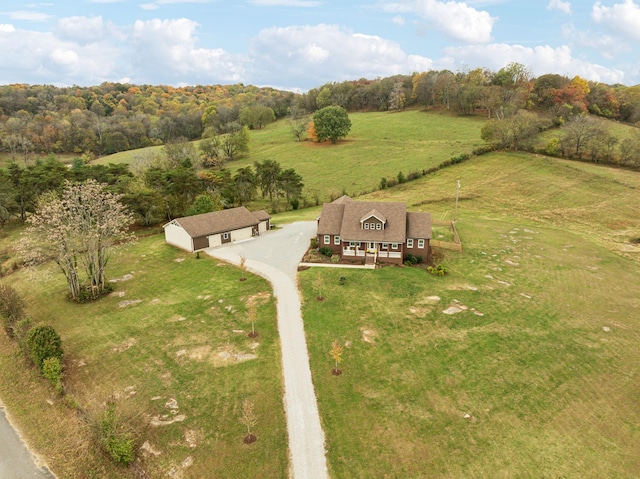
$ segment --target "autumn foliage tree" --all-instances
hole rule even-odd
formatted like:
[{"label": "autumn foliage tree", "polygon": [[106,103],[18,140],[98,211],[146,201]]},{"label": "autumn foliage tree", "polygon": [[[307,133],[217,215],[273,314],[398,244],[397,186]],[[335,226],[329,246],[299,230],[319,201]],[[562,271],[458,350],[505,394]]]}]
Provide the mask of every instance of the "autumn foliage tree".
[{"label": "autumn foliage tree", "polygon": [[95,299],[104,293],[106,285],[105,269],[114,243],[127,237],[127,228],[132,222],[132,217],[120,201],[120,195],[108,192],[103,185],[91,179],[83,183],[73,183],[67,182],[61,195],[51,193],[41,196],[36,212],[28,219],[30,225],[25,232],[19,247],[27,263],[37,263],[48,260],[54,260],[66,278],[72,300]]}]

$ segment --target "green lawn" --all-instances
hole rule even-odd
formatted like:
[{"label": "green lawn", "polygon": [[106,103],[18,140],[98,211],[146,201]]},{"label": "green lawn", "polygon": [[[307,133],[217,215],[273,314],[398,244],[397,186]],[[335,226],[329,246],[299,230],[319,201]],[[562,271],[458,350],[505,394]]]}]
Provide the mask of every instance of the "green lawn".
[{"label": "green lawn", "polygon": [[[363,199],[406,202],[410,211],[431,211],[435,218],[453,220],[457,180],[461,183],[457,226],[464,252],[436,255],[451,273],[437,278],[420,269],[389,267],[374,271],[311,269],[300,273],[304,316],[313,376],[327,441],[329,466],[333,478],[506,477],[633,478],[640,469],[638,396],[640,250],[632,241],[640,236],[640,173],[525,154],[492,153],[444,169],[416,181],[364,195]],[[132,469],[115,468],[89,441],[89,428],[24,364],[10,343],[0,342],[0,394],[37,450],[45,454],[60,477],[141,477],[140,468],[151,477],[163,477],[191,456],[193,464],[181,471],[182,477],[286,477],[288,455],[282,397],[280,355],[272,297],[258,308],[259,345],[254,351],[247,332],[247,298],[271,290],[264,280],[252,276],[240,283],[240,271],[207,258],[198,259],[165,245],[160,235],[120,249],[109,265],[112,279],[132,274],[131,280],[115,283],[116,294],[83,306],[65,302],[65,284],[53,267],[41,268],[37,276],[22,270],[3,279],[27,295],[31,317],[54,326],[64,338],[67,389],[83,410],[93,411],[111,397],[137,434],[139,445],[147,441],[161,454],[146,456]],[[477,146],[483,119],[412,111],[400,113],[352,114],[353,133],[337,146],[295,142],[284,121],[252,133],[252,157],[230,164],[234,168],[271,158],[303,174],[309,199],[373,191],[381,178],[431,167]],[[254,398],[258,414],[257,444],[245,446],[239,416],[243,398]],[[274,215],[275,227],[292,221],[316,220],[321,206]],[[173,397],[185,421],[158,427],[149,426],[152,417],[171,413],[165,404]],[[346,345],[341,377],[332,376],[331,344],[335,339]],[[256,352],[258,358],[225,366],[224,354]],[[316,302],[313,284],[318,274],[324,278],[324,302]],[[0,249],[8,251],[19,230],[10,227]],[[451,316],[442,312],[453,305],[463,310]],[[120,301],[143,300],[121,308]],[[2,255],[7,269],[11,252]]]},{"label": "green lawn", "polygon": [[[640,361],[638,285],[640,273],[637,250],[626,251],[621,231],[640,237],[637,211],[640,195],[617,179],[533,156],[496,154],[480,157],[397,189],[373,194],[372,198],[409,201],[413,207],[451,217],[456,180],[461,178],[461,205],[457,227],[463,241],[464,253],[447,252],[443,260],[451,274],[436,278],[422,270],[390,267],[374,271],[307,270],[301,273],[305,321],[313,375],[328,443],[328,456],[332,477],[438,477],[510,477],[633,478],[640,468],[636,445],[640,439],[637,368]],[[339,378],[332,375],[331,344],[335,339],[346,345]],[[324,277],[324,302],[315,301],[316,275]],[[452,305],[463,311],[452,315],[442,313]],[[637,173],[627,172],[630,181],[638,179]],[[339,275],[346,275],[346,284],[340,286]]]},{"label": "green lawn", "polygon": [[[194,463],[182,472],[183,477],[285,477],[288,466],[286,431],[283,408],[279,341],[276,327],[274,302],[267,282],[251,275],[242,283],[238,270],[206,257],[197,259],[165,244],[162,236],[153,236],[121,249],[113,258],[109,273],[112,278],[121,278],[130,273],[132,279],[115,283],[115,293],[92,304],[76,305],[65,301],[65,286],[60,275],[52,268],[40,269],[36,277],[25,271],[12,275],[9,280],[27,297],[29,313],[33,319],[54,326],[62,337],[65,350],[65,382],[69,395],[90,413],[107,400],[114,399],[118,409],[136,434],[138,447],[148,441],[160,455],[140,454],[141,461],[138,466],[128,469],[114,468],[89,442],[89,430],[72,421],[54,421],[52,427],[41,428],[45,417],[76,416],[44,385],[40,383],[38,394],[25,396],[21,390],[13,390],[9,377],[3,377],[1,394],[10,411],[20,417],[19,421],[31,443],[46,456],[59,477],[138,477],[136,470],[145,469],[149,477],[165,477],[171,469],[191,457]],[[254,400],[258,422],[255,431],[259,441],[249,447],[243,444],[244,428],[239,420],[244,397]],[[177,401],[177,413],[185,416],[183,421],[156,427],[150,425],[154,417],[174,417],[175,413],[165,405],[171,398]],[[257,301],[257,340],[247,337],[251,327],[247,319],[248,301]],[[11,364],[17,357],[5,343],[0,358],[0,366],[16,380]],[[41,417],[33,424],[22,414]],[[122,301],[142,301],[124,307]],[[54,401],[51,407],[45,401],[48,397]],[[68,444],[62,437],[72,437]],[[37,385],[25,388],[27,393]]]},{"label": "green lawn", "polygon": [[[294,168],[303,178],[307,200],[312,203],[316,195],[323,201],[340,196],[345,192],[353,196],[372,191],[379,186],[381,178],[395,178],[401,170],[404,175],[436,166],[451,157],[470,152],[482,143],[480,132],[485,119],[480,117],[460,117],[442,112],[428,112],[412,110],[404,112],[351,113],[352,129],[347,138],[334,145],[330,143],[298,142],[293,135],[285,119],[251,132],[250,155],[226,164],[232,171],[268,159],[278,161],[283,168]],[[136,158],[157,152],[160,146],[120,153],[99,159],[96,163],[134,162]]]}]

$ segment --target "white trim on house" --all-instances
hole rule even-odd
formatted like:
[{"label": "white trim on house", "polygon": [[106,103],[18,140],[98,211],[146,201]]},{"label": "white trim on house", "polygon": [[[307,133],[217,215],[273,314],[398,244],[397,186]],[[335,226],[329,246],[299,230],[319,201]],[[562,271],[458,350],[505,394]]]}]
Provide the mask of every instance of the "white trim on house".
[{"label": "white trim on house", "polygon": [[413,248],[413,240],[412,238],[408,238],[407,241],[407,248]]},{"label": "white trim on house", "polygon": [[327,245],[331,244],[331,242],[330,235],[324,235],[324,244]]},{"label": "white trim on house", "polygon": [[418,248],[420,249],[424,249],[425,245],[425,240],[423,239],[418,239]]}]

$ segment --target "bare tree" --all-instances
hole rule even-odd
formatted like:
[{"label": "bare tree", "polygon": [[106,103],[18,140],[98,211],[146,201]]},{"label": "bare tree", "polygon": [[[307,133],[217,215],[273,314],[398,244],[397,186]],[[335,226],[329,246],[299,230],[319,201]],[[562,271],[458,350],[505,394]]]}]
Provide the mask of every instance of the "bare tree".
[{"label": "bare tree", "polygon": [[331,370],[333,375],[340,375],[342,371],[339,368],[339,364],[342,360],[342,356],[343,348],[337,340],[335,340],[332,345],[330,353],[335,362],[335,368]]},{"label": "bare tree", "polygon": [[244,441],[246,444],[250,444],[256,441],[256,435],[252,434],[251,430],[257,423],[257,417],[255,413],[255,406],[252,400],[246,398],[243,402],[242,411],[242,415],[240,421],[247,429],[247,433],[244,438]]},{"label": "bare tree", "polygon": [[[104,293],[106,284],[105,269],[109,259],[111,249],[116,241],[128,238],[126,231],[132,220],[132,216],[120,202],[120,197],[105,190],[105,185],[92,180],[82,184],[74,184],[67,182],[60,198],[53,193],[41,197],[37,211],[27,220],[31,225],[27,228],[19,247],[27,263],[37,263],[51,259],[55,261],[65,276],[73,299],[78,301],[84,288],[90,298],[95,298]],[[84,270],[85,282],[81,281],[81,271]]]}]

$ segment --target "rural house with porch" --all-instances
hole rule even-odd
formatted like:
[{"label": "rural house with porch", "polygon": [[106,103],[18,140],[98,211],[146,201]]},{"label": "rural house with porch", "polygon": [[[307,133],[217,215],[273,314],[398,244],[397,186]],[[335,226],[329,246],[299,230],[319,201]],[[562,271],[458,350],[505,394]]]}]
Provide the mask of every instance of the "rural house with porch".
[{"label": "rural house with porch", "polygon": [[194,252],[227,243],[248,239],[270,229],[270,215],[262,210],[254,212],[249,211],[245,206],[175,219],[163,226],[166,242],[189,252]]},{"label": "rural house with porch", "polygon": [[327,247],[335,254],[341,255],[345,259],[362,259],[367,265],[379,262],[401,264],[407,255],[421,256],[426,262],[430,255],[430,241],[432,234],[432,221],[430,213],[416,212],[406,212],[406,203],[396,202],[383,202],[355,201],[346,195],[332,202],[324,204],[318,221],[317,240],[319,248]]}]

